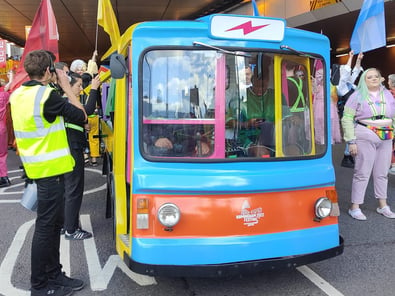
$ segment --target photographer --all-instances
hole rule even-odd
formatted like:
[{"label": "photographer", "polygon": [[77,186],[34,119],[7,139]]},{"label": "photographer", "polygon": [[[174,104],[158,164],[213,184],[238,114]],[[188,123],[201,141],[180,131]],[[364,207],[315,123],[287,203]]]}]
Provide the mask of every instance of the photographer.
[{"label": "photographer", "polygon": [[[71,153],[75,161],[75,165],[73,171],[65,174],[65,208],[64,227],[65,238],[69,240],[82,240],[92,237],[91,233],[82,229],[79,224],[79,214],[83,198],[84,184],[84,150],[86,146],[86,138],[84,132],[84,125],[75,124],[65,115],[65,123],[68,141]],[[98,100],[100,99],[100,95],[99,88],[101,83],[98,75],[92,81],[91,89],[84,108],[87,115],[93,114]],[[74,96],[78,97],[83,88],[82,87],[82,77],[77,73],[72,72],[69,74],[70,78],[70,85],[74,92]]]},{"label": "photographer", "polygon": [[[87,117],[83,107],[71,89],[69,81],[64,71],[54,68],[54,54],[43,50],[35,50],[27,54],[24,63],[24,67],[30,79],[12,93],[10,100],[11,104],[11,111],[19,153],[28,178],[34,180],[37,185],[37,197],[38,201],[36,222],[32,241],[31,256],[31,296],[50,295],[71,295],[73,291],[80,290],[84,287],[84,281],[67,277],[62,271],[59,252],[60,244],[60,232],[64,218],[64,174],[72,171],[75,164],[74,160],[70,152],[63,120],[66,115],[74,124],[82,124],[86,121]],[[69,98],[62,98],[53,88],[46,86],[56,80],[60,86]]]}]

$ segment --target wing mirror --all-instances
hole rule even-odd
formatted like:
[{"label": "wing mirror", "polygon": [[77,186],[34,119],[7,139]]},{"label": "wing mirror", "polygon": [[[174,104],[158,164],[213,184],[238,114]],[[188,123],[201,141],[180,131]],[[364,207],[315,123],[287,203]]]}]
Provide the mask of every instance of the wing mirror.
[{"label": "wing mirror", "polygon": [[119,79],[124,77],[124,75],[128,73],[128,71],[125,60],[124,56],[120,54],[113,54],[110,59],[110,65],[111,77],[115,79]]}]

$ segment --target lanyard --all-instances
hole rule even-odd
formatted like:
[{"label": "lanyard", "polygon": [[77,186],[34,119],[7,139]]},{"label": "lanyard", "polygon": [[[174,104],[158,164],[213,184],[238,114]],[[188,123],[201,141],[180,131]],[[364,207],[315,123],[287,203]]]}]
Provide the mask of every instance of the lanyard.
[{"label": "lanyard", "polygon": [[[367,100],[367,102],[371,110],[373,115],[372,119],[376,119],[376,118],[378,115],[377,109],[375,105],[375,104],[370,97],[370,95],[368,95]],[[380,115],[384,117],[385,115],[385,109],[386,103],[384,99],[383,92],[381,92],[381,98],[380,102],[381,108],[380,108],[381,110]]]}]

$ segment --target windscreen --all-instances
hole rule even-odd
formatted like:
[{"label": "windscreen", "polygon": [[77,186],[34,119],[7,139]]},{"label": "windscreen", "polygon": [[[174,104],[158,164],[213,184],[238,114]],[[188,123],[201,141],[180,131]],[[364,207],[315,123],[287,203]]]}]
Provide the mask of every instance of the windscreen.
[{"label": "windscreen", "polygon": [[327,141],[326,114],[326,80],[324,76],[324,64],[323,59],[257,51],[250,51],[241,56],[210,50],[162,50],[145,51],[141,64],[142,71],[140,104],[142,127],[140,135],[142,155],[153,160],[158,158],[169,161],[198,159],[203,161],[211,159],[232,160],[254,160],[271,161],[280,158],[302,158],[322,155],[326,150]]}]

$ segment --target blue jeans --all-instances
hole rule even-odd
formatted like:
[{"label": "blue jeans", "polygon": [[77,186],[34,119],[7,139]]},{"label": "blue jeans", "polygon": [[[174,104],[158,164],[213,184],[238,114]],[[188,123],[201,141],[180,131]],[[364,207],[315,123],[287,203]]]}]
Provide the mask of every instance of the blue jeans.
[{"label": "blue jeans", "polygon": [[60,232],[64,219],[64,175],[36,179],[38,198],[37,216],[35,226],[32,243],[31,254],[31,284],[32,288],[39,289],[46,287],[48,283],[48,278],[55,278],[61,271],[62,266],[60,263]]}]

